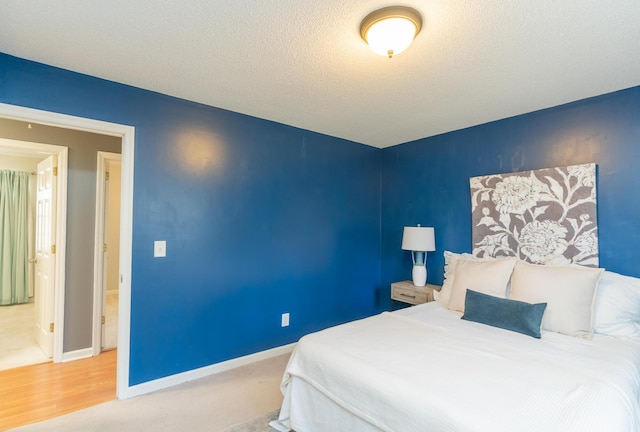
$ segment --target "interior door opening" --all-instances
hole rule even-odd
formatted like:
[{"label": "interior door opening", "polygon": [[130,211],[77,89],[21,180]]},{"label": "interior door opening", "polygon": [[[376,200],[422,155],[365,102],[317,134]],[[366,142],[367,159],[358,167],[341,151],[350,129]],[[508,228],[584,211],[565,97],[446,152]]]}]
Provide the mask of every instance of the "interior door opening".
[{"label": "interior door opening", "polygon": [[[23,331],[27,325],[30,330],[20,337],[20,332],[13,332],[9,337],[3,333],[3,351],[1,364],[16,367],[40,363],[47,360],[62,361],[62,345],[56,343],[55,327],[63,328],[63,308],[59,310],[56,298],[59,293],[58,287],[64,284],[64,265],[66,214],[62,208],[66,205],[66,175],[67,147],[7,139],[0,137],[0,151],[5,157],[3,166],[13,157],[15,164],[19,160],[31,160],[34,165],[29,188],[30,213],[29,256],[29,267],[28,276],[30,288],[30,303],[22,306],[17,305],[10,323],[6,324],[7,315],[2,310],[3,332],[12,328]],[[6,344],[13,337],[19,337],[21,342],[7,348]]]},{"label": "interior door opening", "polygon": [[118,332],[119,268],[120,236],[121,154],[98,151],[97,159],[96,196],[96,243],[94,262],[94,301],[93,352],[95,356],[103,351],[117,348]]},{"label": "interior door opening", "polygon": [[51,353],[46,354],[37,343],[36,323],[35,272],[37,263],[36,254],[36,216],[37,166],[46,156],[27,149],[18,149],[5,146],[0,140],[0,222],[0,241],[3,255],[0,266],[0,370],[12,369],[17,367],[42,363],[50,360]]},{"label": "interior door opening", "polygon": [[[129,398],[135,394],[129,384],[129,362],[131,278],[133,188],[135,133],[135,128],[130,126],[12,105],[0,103],[0,119],[29,122],[65,129],[117,137],[121,138],[122,164],[121,215],[120,220],[121,236],[120,240],[119,285],[119,301],[117,367],[116,392],[119,399]],[[62,288],[55,294],[54,339],[54,362],[63,361],[64,313],[64,276],[63,272],[55,272],[56,285]],[[61,208],[66,208],[66,177],[58,177],[58,203]],[[58,158],[58,172],[66,172],[67,152],[62,146]],[[66,253],[64,244],[58,244],[56,258],[58,259]],[[66,235],[66,227],[60,232],[60,217],[56,235],[61,236]],[[65,181],[61,187],[61,178]]]}]

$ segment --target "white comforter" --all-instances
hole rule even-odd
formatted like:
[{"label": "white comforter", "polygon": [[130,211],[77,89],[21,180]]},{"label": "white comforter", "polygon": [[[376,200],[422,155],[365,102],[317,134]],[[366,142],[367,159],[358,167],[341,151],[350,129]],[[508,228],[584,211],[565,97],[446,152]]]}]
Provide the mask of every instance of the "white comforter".
[{"label": "white comforter", "polygon": [[419,431],[510,431],[550,432],[555,431],[640,431],[640,344],[598,335],[588,341],[545,331],[540,340],[512,332],[462,320],[436,302],[391,313],[386,313],[305,336],[299,342],[289,362],[281,387],[285,397],[279,421],[286,427],[290,426],[289,407],[297,402],[289,394],[292,377],[303,380],[347,411],[384,431],[404,432]]}]

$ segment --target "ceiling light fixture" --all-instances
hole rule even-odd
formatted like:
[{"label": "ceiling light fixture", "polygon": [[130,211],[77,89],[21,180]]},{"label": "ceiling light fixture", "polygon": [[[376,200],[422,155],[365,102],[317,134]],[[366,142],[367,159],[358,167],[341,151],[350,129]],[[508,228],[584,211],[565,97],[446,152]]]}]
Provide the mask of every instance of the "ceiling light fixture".
[{"label": "ceiling light fixture", "polygon": [[366,16],[361,23],[360,30],[361,35],[375,53],[387,56],[391,58],[407,49],[411,44],[416,35],[420,32],[422,25],[422,18],[419,12],[412,8],[403,6],[390,6],[375,11]]}]

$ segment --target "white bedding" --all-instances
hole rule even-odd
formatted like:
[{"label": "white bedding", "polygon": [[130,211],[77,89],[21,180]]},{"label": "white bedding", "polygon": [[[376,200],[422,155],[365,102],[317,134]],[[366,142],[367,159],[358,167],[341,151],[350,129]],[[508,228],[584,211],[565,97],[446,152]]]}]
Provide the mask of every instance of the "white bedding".
[{"label": "white bedding", "polygon": [[[401,432],[422,431],[533,431],[609,431],[640,431],[640,343],[599,335],[587,340],[544,331],[540,340],[512,332],[462,320],[437,302],[433,302],[391,313],[385,313],[305,336],[299,342],[288,364],[281,387],[285,398],[278,425],[282,429],[294,428],[299,432],[318,432],[376,430]],[[297,397],[292,391],[294,381],[326,399],[325,407],[306,406],[302,409],[295,404],[309,404],[309,397]],[[344,420],[344,412],[356,417],[348,427]],[[332,406],[342,413],[333,421],[330,417]],[[356,424],[367,425],[358,430]]]}]

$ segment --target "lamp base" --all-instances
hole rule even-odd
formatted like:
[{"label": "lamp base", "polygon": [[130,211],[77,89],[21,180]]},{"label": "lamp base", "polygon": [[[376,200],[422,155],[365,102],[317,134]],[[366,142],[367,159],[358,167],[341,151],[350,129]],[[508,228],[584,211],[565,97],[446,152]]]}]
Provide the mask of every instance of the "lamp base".
[{"label": "lamp base", "polygon": [[426,285],[427,275],[426,266],[414,265],[412,270],[412,274],[413,284],[418,287],[422,287]]}]

